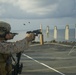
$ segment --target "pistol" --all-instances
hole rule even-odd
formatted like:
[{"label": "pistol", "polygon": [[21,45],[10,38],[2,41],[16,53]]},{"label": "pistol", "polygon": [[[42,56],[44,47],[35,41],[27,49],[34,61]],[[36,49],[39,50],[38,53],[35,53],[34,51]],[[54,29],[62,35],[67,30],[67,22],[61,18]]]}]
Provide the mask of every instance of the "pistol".
[{"label": "pistol", "polygon": [[41,29],[36,29],[38,30],[28,31],[25,33],[34,33],[36,37],[37,36],[39,35],[37,34],[41,34],[43,33],[39,30]]}]

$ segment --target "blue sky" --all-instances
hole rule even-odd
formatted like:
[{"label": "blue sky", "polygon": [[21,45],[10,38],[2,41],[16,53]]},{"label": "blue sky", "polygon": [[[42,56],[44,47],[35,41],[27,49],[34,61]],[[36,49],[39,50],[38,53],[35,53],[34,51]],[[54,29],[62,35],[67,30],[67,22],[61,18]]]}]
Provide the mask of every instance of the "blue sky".
[{"label": "blue sky", "polygon": [[59,28],[65,28],[65,25],[69,24],[70,28],[74,28],[76,23],[76,0],[0,0],[0,20],[3,21],[7,22],[11,24],[12,30],[26,30],[26,29],[28,30],[39,29],[41,23],[44,30],[45,28],[46,30],[47,25],[51,28],[49,29],[53,29],[55,25]]}]

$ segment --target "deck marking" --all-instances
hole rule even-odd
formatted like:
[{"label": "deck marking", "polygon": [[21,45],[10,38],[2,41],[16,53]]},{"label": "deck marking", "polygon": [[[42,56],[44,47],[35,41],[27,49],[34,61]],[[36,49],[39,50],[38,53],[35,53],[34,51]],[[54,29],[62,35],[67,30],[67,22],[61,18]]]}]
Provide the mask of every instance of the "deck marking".
[{"label": "deck marking", "polygon": [[43,63],[38,61],[27,55],[23,53],[22,55],[25,56],[30,59],[46,67],[49,69],[50,69],[62,75],[66,75],[65,74],[49,66]]},{"label": "deck marking", "polygon": [[68,54],[69,55],[73,52],[75,47],[76,47],[76,43],[71,49]]}]

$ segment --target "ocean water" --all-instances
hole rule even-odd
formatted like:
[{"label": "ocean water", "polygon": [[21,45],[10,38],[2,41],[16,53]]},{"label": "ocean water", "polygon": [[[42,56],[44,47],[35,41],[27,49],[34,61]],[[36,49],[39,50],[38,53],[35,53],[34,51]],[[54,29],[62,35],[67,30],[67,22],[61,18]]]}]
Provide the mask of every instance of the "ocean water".
[{"label": "ocean water", "polygon": [[[47,37],[46,30],[42,30],[43,35],[44,37],[44,41],[50,41],[54,40],[54,31],[55,30],[51,29],[50,28],[49,33]],[[25,38],[27,30],[26,32],[25,30],[23,31],[16,30],[11,32],[15,32],[19,34],[15,36],[13,40],[9,40],[11,41],[15,41],[20,40],[24,38]],[[65,29],[58,29],[58,33],[56,41],[62,41],[60,42],[65,41],[66,41],[65,38]],[[69,32],[69,40],[67,41],[72,41],[72,42],[76,41],[75,36],[75,29],[70,29]],[[40,36],[36,37],[35,41],[39,41],[39,37]]]},{"label": "ocean water", "polygon": [[[69,40],[65,40],[65,29],[58,29],[57,33],[57,37],[56,41],[70,41],[68,42],[72,41],[72,42],[76,41],[75,36],[75,29],[70,29],[69,32]],[[43,31],[44,36],[44,40],[47,41],[55,40],[54,39],[54,30],[52,29],[53,30],[49,30],[49,35],[47,37],[46,30]]]}]

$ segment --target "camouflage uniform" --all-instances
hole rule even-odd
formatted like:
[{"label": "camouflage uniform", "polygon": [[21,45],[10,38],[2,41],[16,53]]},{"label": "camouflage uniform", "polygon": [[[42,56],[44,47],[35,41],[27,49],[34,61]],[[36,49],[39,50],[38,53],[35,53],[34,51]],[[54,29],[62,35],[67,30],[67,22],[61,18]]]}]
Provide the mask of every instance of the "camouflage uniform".
[{"label": "camouflage uniform", "polygon": [[[23,52],[27,48],[28,42],[27,42],[26,38],[23,39],[24,39],[16,42],[6,42],[6,41],[4,41],[4,39],[0,38],[1,42],[0,42],[0,75],[6,75],[8,71],[9,73],[8,75],[11,75],[11,70],[12,70],[11,61],[10,64],[8,65],[8,67],[6,67],[6,62],[8,57],[9,57],[9,59],[12,59],[10,57],[11,54],[13,54],[13,53],[17,53],[22,51]],[[5,27],[6,24],[6,29],[8,30],[9,29],[9,32],[11,29],[10,25],[4,22],[0,22],[0,27]],[[2,32],[0,32],[0,35]],[[3,40],[3,41],[2,41]]]}]

